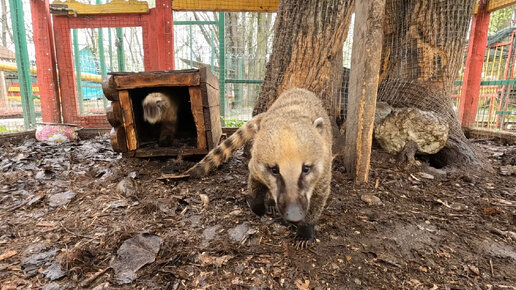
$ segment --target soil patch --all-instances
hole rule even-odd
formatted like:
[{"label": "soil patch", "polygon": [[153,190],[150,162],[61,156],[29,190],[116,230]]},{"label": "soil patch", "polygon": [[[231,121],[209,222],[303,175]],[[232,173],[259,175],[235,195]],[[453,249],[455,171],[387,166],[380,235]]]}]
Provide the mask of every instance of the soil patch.
[{"label": "soil patch", "polygon": [[[499,289],[516,285],[516,177],[498,174],[500,167],[510,164],[515,146],[504,146],[485,140],[476,143],[488,156],[496,173],[450,172],[421,165],[406,172],[397,168],[395,158],[377,149],[373,151],[370,184],[356,187],[344,173],[341,163],[335,160],[331,196],[317,229],[318,242],[310,249],[296,250],[292,243],[294,234],[289,225],[276,218],[255,216],[246,204],[247,162],[241,151],[210,176],[201,180],[173,180],[165,182],[156,179],[164,172],[181,172],[193,165],[194,161],[167,159],[127,159],[112,151],[107,135],[57,146],[32,140],[0,144],[0,285],[5,289],[46,287],[52,289],[86,287],[190,289],[194,288],[355,289],[373,288],[384,289],[404,288],[409,289]],[[129,285],[118,285],[112,261],[125,241],[140,234],[151,234],[163,240],[154,261],[137,270],[135,280]],[[56,269],[61,270],[64,276],[52,274]]]}]

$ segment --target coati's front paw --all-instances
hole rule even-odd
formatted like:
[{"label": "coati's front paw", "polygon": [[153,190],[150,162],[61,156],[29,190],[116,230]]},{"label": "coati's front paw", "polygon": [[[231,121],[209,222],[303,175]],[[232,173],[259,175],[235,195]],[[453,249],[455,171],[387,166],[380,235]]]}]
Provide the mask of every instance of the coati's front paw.
[{"label": "coati's front paw", "polygon": [[267,207],[266,206],[263,198],[254,198],[250,196],[246,196],[246,201],[248,205],[255,214],[259,216],[263,216],[267,211]]},{"label": "coati's front paw", "polygon": [[174,138],[174,137],[170,135],[165,135],[167,136],[160,136],[159,141],[158,143],[160,147],[168,147],[172,146]]},{"label": "coati's front paw", "polygon": [[315,242],[315,230],[314,225],[308,224],[304,224],[297,226],[296,235],[294,244],[297,249],[303,248],[307,248],[310,245]]}]

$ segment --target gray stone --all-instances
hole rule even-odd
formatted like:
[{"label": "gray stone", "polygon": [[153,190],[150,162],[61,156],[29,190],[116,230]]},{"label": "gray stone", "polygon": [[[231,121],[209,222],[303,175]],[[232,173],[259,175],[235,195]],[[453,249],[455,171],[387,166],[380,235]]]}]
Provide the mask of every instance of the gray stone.
[{"label": "gray stone", "polygon": [[126,284],[130,283],[137,278],[136,272],[145,265],[155,261],[155,255],[158,253],[163,240],[157,236],[149,234],[138,234],[138,235],[125,241],[124,242],[117,251],[117,255],[110,265],[115,273],[115,279],[118,284]]},{"label": "gray stone", "polygon": [[61,268],[61,266],[58,261],[54,261],[49,267],[42,272],[45,276],[47,278],[52,281],[59,279],[65,276],[66,276],[66,272]]},{"label": "gray stone", "polygon": [[417,174],[423,178],[432,180],[436,178],[432,175],[424,172],[420,172]]},{"label": "gray stone", "polygon": [[216,235],[218,231],[221,227],[221,225],[216,225],[206,228],[203,232],[203,240],[201,244],[203,247],[207,247],[208,246],[210,241],[213,240]]},{"label": "gray stone", "polygon": [[424,154],[434,154],[440,151],[445,145],[448,139],[449,126],[445,119],[433,112],[425,111],[413,108],[404,108],[400,109],[396,109],[374,128],[374,132],[375,138],[384,150],[391,154],[396,154],[402,151],[410,140],[414,142],[418,145],[417,153]]},{"label": "gray stone", "polygon": [[237,225],[237,226],[228,230],[228,233],[231,239],[237,242],[239,242],[243,241],[246,237],[255,233],[257,231],[253,229],[248,227],[248,225],[244,223],[244,224]]},{"label": "gray stone", "polygon": [[377,102],[376,105],[375,115],[374,124],[376,125],[380,123],[392,112],[393,108],[388,104],[384,102]]},{"label": "gray stone", "polygon": [[361,200],[367,203],[368,205],[372,206],[381,205],[383,204],[381,200],[381,199],[374,195],[370,194],[362,194],[361,196]]},{"label": "gray stone", "polygon": [[53,250],[50,250],[34,254],[26,258],[22,259],[22,265],[24,274],[30,277],[31,277],[37,274],[38,268],[50,262],[56,255],[58,251],[55,249],[51,249]]},{"label": "gray stone", "polygon": [[51,282],[53,283],[48,284],[41,288],[43,290],[62,290],[67,288],[63,286],[62,286],[55,282]]},{"label": "gray stone", "polygon": [[70,200],[76,196],[76,193],[75,193],[71,191],[65,191],[67,192],[58,193],[51,196],[49,198],[48,202],[50,207],[56,207],[61,206],[66,204],[71,201]]}]

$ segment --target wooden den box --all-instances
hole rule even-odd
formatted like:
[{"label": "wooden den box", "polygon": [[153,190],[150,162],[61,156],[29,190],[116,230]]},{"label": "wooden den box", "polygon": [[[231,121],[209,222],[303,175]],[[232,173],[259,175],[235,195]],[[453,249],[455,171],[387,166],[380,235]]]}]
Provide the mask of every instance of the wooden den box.
[{"label": "wooden den box", "polygon": [[[114,150],[130,157],[135,157],[203,155],[213,148],[217,146],[222,133],[220,120],[218,80],[208,69],[203,69],[130,73],[113,73],[103,83],[103,90],[107,99],[111,101],[111,106],[107,113],[108,122],[112,125],[111,136],[111,143]],[[148,93],[161,90],[168,90],[186,99],[178,111],[178,131],[172,145],[168,147],[159,147],[158,143],[160,128],[160,124],[150,124],[144,121],[142,101]]]}]

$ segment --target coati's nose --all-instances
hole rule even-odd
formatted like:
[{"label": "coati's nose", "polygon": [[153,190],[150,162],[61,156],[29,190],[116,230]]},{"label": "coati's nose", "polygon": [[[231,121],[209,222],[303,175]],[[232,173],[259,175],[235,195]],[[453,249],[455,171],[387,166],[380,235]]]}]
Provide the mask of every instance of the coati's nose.
[{"label": "coati's nose", "polygon": [[295,223],[304,220],[305,216],[304,212],[299,204],[293,203],[294,204],[289,204],[286,209],[284,216],[285,220],[289,222]]}]

